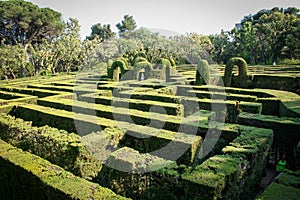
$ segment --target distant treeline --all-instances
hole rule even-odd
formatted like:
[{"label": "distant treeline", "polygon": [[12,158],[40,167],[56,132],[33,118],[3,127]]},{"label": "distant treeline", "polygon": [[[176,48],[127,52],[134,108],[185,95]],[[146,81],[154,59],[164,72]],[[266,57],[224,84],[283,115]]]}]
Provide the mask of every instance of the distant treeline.
[{"label": "distant treeline", "polygon": [[237,56],[243,57],[249,64],[267,64],[285,62],[297,65],[300,57],[300,43],[299,8],[274,8],[270,10],[262,10],[253,15],[245,16],[232,31],[223,31],[219,34],[207,36],[196,33],[188,33],[184,35],[173,36],[168,38],[144,28],[138,28],[132,15],[125,15],[121,22],[117,23],[118,33],[112,32],[110,24],[104,24],[98,23],[91,26],[91,34],[83,40],[80,37],[80,25],[77,19],[71,18],[66,21],[62,20],[62,14],[49,8],[41,8],[34,4],[23,0],[0,1],[0,79],[14,79],[20,77],[84,70],[99,70],[106,69],[106,65],[112,63],[111,61],[121,56],[127,58],[132,55],[147,52],[148,60],[154,62],[162,57],[174,60],[177,65],[189,63],[195,64],[204,59],[211,63],[224,63],[232,57]]}]

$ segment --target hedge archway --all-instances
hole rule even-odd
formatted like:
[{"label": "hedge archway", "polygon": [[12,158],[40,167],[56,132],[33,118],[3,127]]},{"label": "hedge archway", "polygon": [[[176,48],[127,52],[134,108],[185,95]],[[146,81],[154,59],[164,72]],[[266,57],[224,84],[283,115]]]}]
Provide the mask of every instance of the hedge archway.
[{"label": "hedge archway", "polygon": [[242,80],[244,79],[245,83],[247,80],[248,70],[247,63],[243,58],[239,57],[234,57],[230,59],[229,59],[226,64],[224,78],[224,84],[226,87],[230,87],[231,86],[232,74],[233,67],[236,65],[238,66],[238,70],[239,72],[238,77]]},{"label": "hedge archway", "polygon": [[135,70],[138,72],[143,69],[145,70],[145,79],[148,79],[151,75],[151,71],[152,73],[153,68],[152,64],[147,61],[140,61],[142,62],[135,63],[134,67],[134,71]]},{"label": "hedge archway", "polygon": [[144,61],[148,62],[148,60],[146,58],[142,57],[136,57],[134,60],[134,65],[140,62],[144,62]]},{"label": "hedge archway", "polygon": [[121,73],[121,77],[124,73],[126,69],[127,70],[128,68],[126,64],[123,60],[124,59],[119,59],[115,60],[112,64],[111,68],[108,72],[108,77],[113,79],[114,80],[118,81],[120,77],[119,78],[119,73]]}]

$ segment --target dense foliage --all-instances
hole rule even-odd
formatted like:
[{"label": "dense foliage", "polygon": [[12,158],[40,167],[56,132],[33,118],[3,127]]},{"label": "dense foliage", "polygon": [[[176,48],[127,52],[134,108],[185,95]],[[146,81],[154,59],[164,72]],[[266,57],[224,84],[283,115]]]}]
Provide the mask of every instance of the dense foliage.
[{"label": "dense foliage", "polygon": [[207,36],[195,33],[166,37],[142,27],[138,29],[134,17],[126,14],[121,22],[117,23],[119,34],[112,31],[110,24],[95,23],[91,28],[91,34],[82,41],[80,37],[80,25],[77,19],[71,18],[63,22],[61,13],[55,11],[48,8],[41,8],[29,2],[22,0],[0,1],[0,79],[14,79],[19,77],[43,75],[82,70],[91,70],[104,71],[111,66],[112,62],[120,57],[126,58],[130,66],[134,66],[134,60],[138,57],[143,57],[152,64],[158,63],[161,58],[169,60],[172,66],[186,64],[198,64],[201,59],[207,60],[209,64],[214,63],[225,63],[232,57],[241,57],[251,64],[295,64],[299,64],[300,54],[300,41],[299,8],[274,8],[270,10],[262,10],[252,15],[245,16],[232,31],[222,31],[218,34]]},{"label": "dense foliage", "polygon": [[226,63],[228,59],[235,56],[239,56],[245,58],[248,63],[253,64],[269,64],[278,63],[284,59],[300,59],[300,43],[299,39],[300,35],[300,23],[299,9],[292,7],[285,9],[276,7],[270,10],[263,9],[252,15],[245,16],[241,21],[233,30],[225,32],[223,31],[219,34],[210,36],[210,38],[215,47],[212,56],[219,63]]}]

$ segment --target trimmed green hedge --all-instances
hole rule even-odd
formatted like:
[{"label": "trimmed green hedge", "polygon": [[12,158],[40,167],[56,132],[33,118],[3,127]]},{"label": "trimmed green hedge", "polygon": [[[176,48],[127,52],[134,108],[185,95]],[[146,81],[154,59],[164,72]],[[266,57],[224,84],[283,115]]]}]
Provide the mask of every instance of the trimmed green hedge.
[{"label": "trimmed green hedge", "polygon": [[[294,152],[297,145],[297,142],[300,141],[300,122],[299,118],[277,117],[278,116],[264,115],[246,113],[242,112],[238,117],[238,123],[243,125],[259,127],[271,129],[274,131],[274,148],[286,148],[286,151],[290,152]],[[290,163],[292,167],[293,165],[297,163]],[[293,155],[293,153],[290,154]],[[295,160],[295,158],[292,159]]]},{"label": "trimmed green hedge", "polygon": [[134,60],[134,64],[133,62],[134,66],[138,63],[141,62],[148,62],[148,60],[146,58],[142,57],[138,57],[140,56],[136,57]]},{"label": "trimmed green hedge", "polygon": [[242,112],[246,112],[256,114],[261,114],[262,112],[262,105],[261,103],[251,102],[247,102],[241,101],[243,102],[239,102],[239,107]]},{"label": "trimmed green hedge", "polygon": [[63,92],[76,93],[78,95],[80,95],[88,93],[93,93],[97,90],[95,89],[93,89],[93,87],[89,85],[78,85],[73,87],[65,86],[57,86],[49,85],[35,84],[32,84],[28,85],[28,88],[41,89],[43,90],[58,91],[61,93]]},{"label": "trimmed green hedge", "polygon": [[123,91],[119,93],[118,96],[122,98],[128,98],[135,99],[148,100],[164,102],[173,103],[177,103],[177,105],[180,101],[180,97],[172,95],[167,95],[159,94],[156,92],[144,92],[132,93],[132,91]]},{"label": "trimmed green hedge", "polygon": [[40,127],[33,127],[30,122],[26,122],[21,119],[16,119],[8,115],[2,114],[0,116],[0,138],[16,147],[21,148],[25,151],[29,151],[34,154],[40,156],[49,161],[60,166],[65,169],[83,178],[90,179],[96,176],[101,169],[101,164],[94,159],[82,144],[79,136],[78,135],[46,126]]},{"label": "trimmed green hedge", "polygon": [[[176,160],[177,164],[182,164],[191,165],[195,160],[199,145],[201,144],[202,140],[201,136],[196,136],[183,133],[178,133],[164,130],[152,129],[148,127],[138,130],[128,130],[125,135],[120,142],[119,146],[124,146],[132,148],[139,151],[141,153],[145,153],[154,152],[163,148],[164,148],[163,154],[159,157],[170,160]],[[183,155],[177,155],[176,152],[180,151]],[[167,147],[168,143],[170,146]]]},{"label": "trimmed green hedge", "polygon": [[0,106],[3,105],[5,105],[9,103],[18,102],[29,103],[36,104],[37,102],[38,97],[34,96],[27,95],[23,94],[15,93],[0,91]]},{"label": "trimmed green hedge", "polygon": [[208,85],[209,83],[210,75],[210,71],[208,62],[205,60],[200,60],[197,66],[196,77],[195,84],[198,85]]},{"label": "trimmed green hedge", "polygon": [[183,113],[183,109],[182,105],[178,104],[170,103],[164,103],[157,101],[146,100],[132,99],[127,99],[119,98],[115,97],[115,98],[103,96],[94,96],[97,94],[86,94],[81,96],[80,96],[79,100],[88,102],[89,103],[93,103],[105,105],[109,105],[107,106],[114,105],[120,107],[128,108],[129,106],[129,109],[135,109],[143,111],[148,112],[151,107],[153,106],[157,106],[162,107],[162,109],[153,111],[154,112],[162,113],[166,112],[166,114],[171,115],[181,116]]},{"label": "trimmed green hedge", "polygon": [[235,65],[237,65],[239,70],[239,74],[238,76],[240,80],[241,84],[241,86],[244,85],[246,85],[248,72],[248,67],[246,62],[243,58],[239,57],[234,57],[230,59],[229,59],[226,64],[224,78],[224,84],[226,87],[230,87],[231,85],[232,74],[232,70]]},{"label": "trimmed green hedge", "polygon": [[110,190],[96,184],[75,176],[69,172],[64,171],[63,169],[35,155],[23,151],[8,144],[1,140],[0,141],[0,198],[3,199],[115,199],[113,200],[122,199],[127,199],[118,195],[117,195]]},{"label": "trimmed green hedge", "polygon": [[260,197],[257,198],[257,200],[295,200],[299,199],[300,193],[300,189],[294,187],[283,185],[273,182],[267,188]]},{"label": "trimmed green hedge", "polygon": [[152,71],[153,69],[153,67],[151,63],[147,61],[143,61],[135,63],[134,68],[134,69],[139,70],[143,68],[148,69],[146,70]]},{"label": "trimmed green hedge", "polygon": [[285,172],[279,176],[278,181],[279,184],[282,184],[288,186],[292,186],[296,188],[300,188],[300,172],[299,170],[294,172],[295,171],[285,170]]},{"label": "trimmed green hedge", "polygon": [[114,120],[129,122],[133,121],[135,124],[144,125],[148,125],[151,121],[155,127],[155,123],[160,127],[161,125],[165,125],[166,129],[170,130],[177,131],[182,119],[180,116],[173,116],[152,112],[145,112],[138,110],[131,110],[124,108],[118,107],[108,106],[96,104],[92,104],[84,102],[79,101],[75,101],[68,99],[63,99],[46,98],[38,100],[38,104],[41,105],[53,108],[76,112],[77,113],[88,114],[92,115],[94,114],[99,117]]},{"label": "trimmed green hedge", "polygon": [[120,171],[126,172],[141,173],[148,171],[153,171],[161,169],[163,167],[168,166],[174,163],[173,161],[167,160],[164,159],[150,154],[144,153],[146,154],[141,154],[137,151],[127,147],[123,147],[113,152],[110,156],[107,161],[107,165],[111,167],[112,168],[117,169]]},{"label": "trimmed green hedge", "polygon": [[161,58],[157,61],[156,65],[157,65],[159,69],[165,69],[166,67],[170,67],[171,69],[172,66],[169,60],[167,59]]},{"label": "trimmed green hedge", "polygon": [[77,113],[75,117],[73,112],[70,112],[51,108],[47,108],[42,106],[36,105],[23,105],[19,105],[9,113],[18,118],[21,118],[26,121],[32,121],[34,126],[44,126],[46,125],[71,132],[86,134],[93,132],[99,131],[104,128],[116,125],[116,122],[112,120],[102,118],[98,118],[90,115],[78,114]]},{"label": "trimmed green hedge", "polygon": [[[140,154],[139,152],[127,147],[122,147],[124,148],[119,149],[111,154],[108,160],[108,165],[105,166],[104,173],[100,178],[103,180],[100,182],[110,188],[117,193],[135,199],[141,199],[140,194],[148,189],[151,182],[151,172],[142,173],[150,170],[157,170],[163,167],[175,164],[173,163],[175,162],[167,160],[148,154]],[[128,173],[127,171],[132,172],[134,173]]]},{"label": "trimmed green hedge", "polygon": [[199,98],[206,98],[216,100],[214,99],[227,100],[245,101],[250,102],[255,102],[257,101],[257,97],[256,96],[241,94],[236,94],[221,92],[202,91],[194,90],[189,90],[184,94],[187,96],[196,96]]},{"label": "trimmed green hedge", "polygon": [[209,85],[196,86],[186,85],[181,85],[176,87],[180,90],[179,94],[183,94],[187,91],[189,90],[202,91],[208,91],[212,93],[214,92],[218,93],[218,92],[230,94],[241,94],[245,95],[256,96],[259,98],[267,98],[274,97],[276,96],[272,95],[272,91],[261,89],[251,89],[235,88],[231,88],[227,87],[225,88],[221,86]]},{"label": "trimmed green hedge", "polygon": [[242,171],[239,167],[239,160],[228,155],[220,155],[211,157],[203,163],[195,168],[191,173],[186,173],[181,176],[184,182],[185,191],[186,195],[186,199],[203,199],[207,200],[212,199],[226,199],[223,193],[226,187],[226,192],[235,192],[236,188],[235,187],[233,191],[227,184],[237,184],[236,181],[239,180],[242,173]]},{"label": "trimmed green hedge", "polygon": [[51,96],[63,93],[59,91],[53,91],[41,89],[33,88],[22,88],[6,87],[0,87],[0,90],[16,93],[27,94],[33,96],[38,96],[39,98],[48,97],[46,96]]},{"label": "trimmed green hedge", "polygon": [[240,186],[237,186],[236,192],[241,190],[239,196],[244,197],[251,199],[259,187],[260,181],[263,175],[265,167],[267,163],[267,157],[272,148],[273,140],[273,131],[270,129],[265,129],[252,127],[240,126],[241,135],[235,139],[227,146],[222,150],[224,154],[230,155],[235,158],[240,159],[241,167],[244,171],[243,177],[242,178],[243,180]]},{"label": "trimmed green hedge", "polygon": [[113,74],[116,67],[120,67],[121,71],[121,73],[122,75],[125,71],[126,70],[128,69],[128,63],[126,59],[122,57],[119,58],[112,63],[111,67],[107,69],[107,74],[108,78],[113,78]]},{"label": "trimmed green hedge", "polygon": [[[120,107],[109,106],[94,104],[78,101],[73,101],[69,99],[63,99],[46,98],[38,100],[38,104],[49,107],[68,111],[72,111],[78,113],[93,115],[100,117],[101,119],[105,119],[116,120],[120,122],[125,122],[133,123],[137,125],[149,126],[177,132],[181,125],[186,125],[187,129],[186,132],[189,133],[188,124],[192,117],[192,115],[185,123],[185,119],[181,116],[175,116],[163,114],[156,112],[145,112],[138,110],[129,109]],[[215,113],[203,110],[198,110],[198,118],[193,118],[192,120],[196,122],[200,120],[208,120],[214,118],[214,114]]]},{"label": "trimmed green hedge", "polygon": [[185,97],[181,102],[184,106],[184,116],[188,116],[198,111],[199,110],[210,110],[214,112],[216,112],[216,121],[223,122],[235,123],[237,118],[238,112],[238,108],[236,107],[237,103],[234,101],[213,100],[209,99],[201,99]]},{"label": "trimmed green hedge", "polygon": [[243,199],[241,198],[249,199],[253,198],[254,190],[259,182],[262,175],[262,172],[265,166],[266,157],[272,144],[272,130],[264,129],[259,129],[252,127],[241,127],[241,135],[231,142],[229,146],[225,147],[223,151],[226,155],[219,155],[211,157],[203,163],[199,165],[190,173],[185,173],[181,176],[184,182],[186,197],[188,199],[192,198],[195,199]]}]

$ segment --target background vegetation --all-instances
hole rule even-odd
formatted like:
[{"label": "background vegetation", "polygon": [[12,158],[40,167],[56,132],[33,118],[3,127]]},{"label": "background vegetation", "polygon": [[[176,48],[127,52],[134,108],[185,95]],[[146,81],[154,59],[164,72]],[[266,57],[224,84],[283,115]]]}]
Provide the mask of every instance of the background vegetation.
[{"label": "background vegetation", "polygon": [[188,33],[167,38],[142,27],[138,29],[133,16],[126,14],[121,22],[117,23],[118,33],[112,32],[110,24],[95,23],[91,28],[91,34],[82,41],[79,34],[80,26],[77,19],[71,18],[66,21],[62,21],[62,14],[48,8],[41,8],[29,2],[21,0],[0,1],[0,79],[13,79],[28,76],[37,76],[41,74],[51,74],[82,70],[104,70],[118,57],[123,56],[131,63],[138,54],[146,54],[146,59],[152,63],[158,62],[159,58],[165,58],[174,61],[177,65],[190,63],[195,64],[204,59],[211,63],[225,63],[232,57],[238,56],[244,58],[249,64],[286,64],[291,65],[300,63],[300,21],[299,9],[292,7],[284,9],[276,7],[270,10],[262,10],[244,17],[241,21],[233,30],[222,31],[218,34],[207,36],[196,33]]}]

